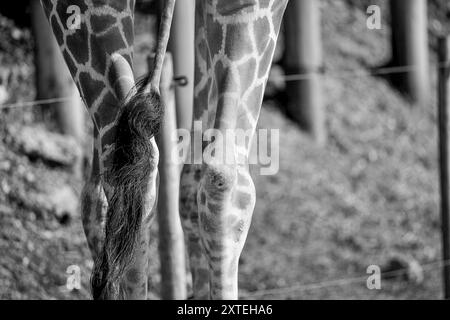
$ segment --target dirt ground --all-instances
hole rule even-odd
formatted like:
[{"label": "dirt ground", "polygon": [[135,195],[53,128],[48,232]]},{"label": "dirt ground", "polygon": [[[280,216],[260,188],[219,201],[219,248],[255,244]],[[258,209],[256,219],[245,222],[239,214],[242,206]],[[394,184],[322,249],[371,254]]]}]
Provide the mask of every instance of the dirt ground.
[{"label": "dirt ground", "polygon": [[[253,221],[240,263],[240,295],[245,298],[308,299],[424,299],[441,298],[439,194],[437,163],[436,96],[435,52],[430,51],[431,68],[430,105],[412,106],[382,78],[353,75],[342,70],[366,70],[386,63],[390,55],[388,15],[386,0],[369,1],[382,7],[382,30],[367,30],[364,2],[337,0],[322,0],[322,30],[326,73],[323,77],[323,98],[326,106],[328,141],[327,147],[318,147],[292,122],[283,115],[280,100],[266,99],[261,113],[259,128],[279,129],[280,168],[276,175],[260,176],[257,167],[251,167],[258,195]],[[42,117],[35,107],[0,109],[0,299],[90,299],[88,282],[92,263],[82,228],[77,201],[83,182],[74,176],[70,167],[77,153],[71,140],[50,131],[54,128],[48,117]],[[34,100],[32,52],[32,40],[29,30],[17,28],[11,20],[0,16],[0,75],[9,97],[5,103]],[[445,1],[430,1],[430,48],[434,47],[435,34],[445,29],[450,9]],[[136,63],[141,66],[152,43],[152,37],[146,33],[152,22],[140,16],[137,30]],[[377,265],[386,272],[406,268],[406,272],[396,277],[383,277],[381,290],[369,290],[366,286],[368,265]],[[150,290],[152,299],[160,297],[156,227],[153,231]],[[80,290],[70,291],[66,288],[67,268],[72,265],[80,266],[82,285]],[[90,123],[86,121],[86,133],[90,132]],[[83,147],[88,153],[90,141]]]}]

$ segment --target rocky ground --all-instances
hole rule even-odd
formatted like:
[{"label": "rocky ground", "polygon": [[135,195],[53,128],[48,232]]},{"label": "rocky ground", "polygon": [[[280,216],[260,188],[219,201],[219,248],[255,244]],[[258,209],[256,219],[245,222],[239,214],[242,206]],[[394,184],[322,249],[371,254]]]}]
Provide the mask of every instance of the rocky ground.
[{"label": "rocky ground", "polygon": [[[383,14],[383,29],[367,30],[364,1],[322,0],[322,12],[325,68],[327,72],[323,79],[327,115],[328,143],[326,147],[316,147],[281,111],[280,100],[266,99],[258,127],[280,129],[280,169],[277,175],[261,176],[256,166],[252,168],[257,191],[257,202],[252,226],[240,263],[240,295],[247,298],[303,299],[341,298],[372,299],[441,298],[439,199],[437,157],[435,54],[431,51],[432,69],[431,104],[414,108],[382,78],[344,74],[341,70],[368,69],[386,63],[390,54],[388,16]],[[89,152],[89,140],[82,148],[66,137],[54,132],[51,120],[32,107],[0,109],[0,299],[89,299],[88,284],[92,261],[85,241],[77,203],[83,180],[73,174],[73,164],[83,150]],[[28,30],[16,27],[11,20],[0,16],[0,98],[6,103],[34,100],[31,34]],[[445,29],[449,10],[446,1],[430,0],[430,44],[433,51],[435,35]],[[406,269],[399,276],[383,278],[381,290],[368,290],[366,286],[366,270],[369,265],[378,265],[386,272]],[[137,62],[142,63],[151,43],[151,36],[146,33],[152,23],[141,16],[137,39]],[[151,262],[151,298],[158,298],[159,279],[156,234],[150,246],[154,257]],[[67,268],[72,265],[79,266],[83,283],[80,290],[70,291],[66,288]],[[369,4],[380,4],[384,13],[387,9],[386,0],[372,0]],[[86,134],[91,130],[87,120]]]}]

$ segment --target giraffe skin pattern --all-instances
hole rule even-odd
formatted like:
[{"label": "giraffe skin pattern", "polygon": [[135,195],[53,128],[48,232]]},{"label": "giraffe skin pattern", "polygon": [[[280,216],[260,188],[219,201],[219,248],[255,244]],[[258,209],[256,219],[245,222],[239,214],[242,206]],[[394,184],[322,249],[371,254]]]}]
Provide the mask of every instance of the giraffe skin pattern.
[{"label": "giraffe skin pattern", "polygon": [[[88,243],[94,260],[100,253],[105,235],[104,225],[111,187],[102,176],[111,165],[122,99],[114,87],[118,76],[112,69],[114,55],[119,55],[133,68],[134,14],[135,0],[41,0],[44,9],[68,67],[94,124],[94,138],[92,168],[90,177],[84,187],[82,195],[82,221]],[[250,130],[254,135],[282,19],[288,0],[197,0],[195,12],[195,65],[193,121],[202,121],[202,132],[211,127],[224,133],[228,130]],[[250,150],[250,141],[232,144],[232,148],[226,150],[236,159],[242,159],[231,164],[225,163],[218,156],[201,163],[184,164],[181,175],[180,190],[180,212],[193,279],[193,291],[195,299],[238,299],[238,263],[248,232],[255,203],[255,187],[249,172],[247,161]],[[121,282],[126,299],[147,299],[147,293],[150,225],[154,217],[158,152],[156,144],[153,138],[148,143],[154,151],[154,166],[150,179],[148,192],[138,245]],[[68,7],[74,5],[80,8],[81,23],[77,29],[68,28]],[[208,141],[202,148],[214,146],[215,141]],[[128,85],[131,90],[135,82],[125,75],[130,80]]]}]

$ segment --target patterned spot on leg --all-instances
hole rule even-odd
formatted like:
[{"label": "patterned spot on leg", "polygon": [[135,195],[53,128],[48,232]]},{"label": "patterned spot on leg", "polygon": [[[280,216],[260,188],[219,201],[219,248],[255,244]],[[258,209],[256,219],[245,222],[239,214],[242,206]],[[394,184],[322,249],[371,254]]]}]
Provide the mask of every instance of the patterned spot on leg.
[{"label": "patterned spot on leg", "polygon": [[233,195],[233,205],[238,208],[242,210],[247,208],[249,205],[251,201],[251,195],[248,193],[247,193],[240,191],[235,191]]},{"label": "patterned spot on leg", "polygon": [[219,225],[217,219],[216,220],[212,217],[208,215],[209,214],[203,211],[201,212],[200,213],[201,225],[203,229],[206,233],[212,233],[217,231],[218,229],[219,231]]},{"label": "patterned spot on leg", "polygon": [[66,37],[66,42],[69,49],[75,51],[74,56],[77,60],[77,64],[83,64],[88,62],[89,58],[89,48],[87,44],[89,37],[87,28],[86,24],[82,23],[79,29],[74,33]]},{"label": "patterned spot on leg", "polygon": [[222,94],[226,92],[227,93],[238,92],[239,88],[237,85],[236,81],[234,80],[229,68],[219,61],[214,67],[214,71],[215,79],[217,86],[218,92]]},{"label": "patterned spot on leg", "polygon": [[93,15],[90,20],[92,29],[94,33],[98,33],[102,32],[106,30],[112,25],[114,25],[117,20],[114,16],[106,15]]},{"label": "patterned spot on leg", "polygon": [[56,16],[52,16],[50,19],[50,23],[52,27],[53,32],[57,41],[59,46],[62,46],[64,42],[64,38],[62,30],[61,30],[58,22]]},{"label": "patterned spot on leg", "polygon": [[44,10],[47,16],[49,15],[52,10],[53,6],[52,2],[50,1],[52,0],[42,0],[41,2]]},{"label": "patterned spot on leg", "polygon": [[106,55],[103,49],[98,41],[92,36],[90,39],[90,43],[92,54],[92,58],[91,65],[93,66],[94,70],[102,74],[104,74],[104,73],[106,69]]},{"label": "patterned spot on leg", "polygon": [[134,284],[138,283],[140,279],[140,275],[138,270],[136,268],[132,268],[128,270],[126,276],[128,281]]},{"label": "patterned spot on leg", "polygon": [[202,283],[204,280],[205,282],[207,281],[209,277],[209,273],[208,270],[204,269],[198,269],[196,273],[197,277],[196,281],[200,281],[201,279]]},{"label": "patterned spot on leg", "polygon": [[245,93],[255,80],[256,68],[256,60],[252,57],[248,62],[238,67],[240,78],[241,90],[241,94]]},{"label": "patterned spot on leg", "polygon": [[238,219],[238,216],[234,215],[236,214],[231,214],[229,215],[228,215],[226,219],[226,223],[227,227],[233,226],[237,223]]},{"label": "patterned spot on leg", "polygon": [[92,79],[90,75],[86,72],[82,72],[79,77],[82,91],[82,95],[83,97],[86,102],[88,108],[91,108],[95,100],[98,96],[98,94],[102,91],[105,86],[103,82],[95,80]]},{"label": "patterned spot on leg", "polygon": [[112,29],[105,34],[100,37],[99,38],[105,50],[108,54],[111,54],[116,51],[123,48],[126,48],[126,44],[124,41],[118,28],[117,27]]},{"label": "patterned spot on leg", "polygon": [[255,21],[254,28],[256,43],[259,55],[262,54],[267,45],[268,41],[270,41],[270,39],[268,36],[270,32],[270,23],[267,17],[263,17]]},{"label": "patterned spot on leg", "polygon": [[208,39],[214,39],[214,41],[210,41],[209,44],[210,56],[215,56],[213,55],[218,54],[221,48],[223,37],[222,25],[215,21],[212,21],[210,28],[208,28]]},{"label": "patterned spot on leg", "polygon": [[104,98],[97,112],[100,118],[100,122],[98,124],[102,127],[109,124],[113,123],[116,117],[119,110],[119,103],[115,96],[109,92],[108,92]]},{"label": "patterned spot on leg", "polygon": [[227,26],[225,48],[225,52],[230,60],[238,60],[244,56],[248,54],[252,54],[252,50],[251,39],[249,31],[248,25],[244,24],[230,24]]},{"label": "patterned spot on leg", "polygon": [[127,2],[123,0],[110,0],[109,2],[108,0],[108,5],[110,5],[110,6],[118,11],[125,11],[123,10],[127,9]]},{"label": "patterned spot on leg", "polygon": [[127,16],[121,20],[122,24],[122,28],[124,32],[125,36],[125,37],[129,43],[127,44],[131,45],[133,44],[134,34],[134,23],[132,18],[130,17],[132,16]]},{"label": "patterned spot on leg", "polygon": [[207,207],[211,212],[211,213],[215,214],[219,214],[222,208],[222,207],[221,203],[212,201],[208,201],[207,206]]},{"label": "patterned spot on leg", "polygon": [[252,12],[255,10],[256,0],[242,0],[238,1],[219,1],[217,7],[217,13],[224,16],[239,14],[247,14]]},{"label": "patterned spot on leg", "polygon": [[250,184],[250,180],[249,182],[248,176],[241,174],[243,173],[238,172],[237,179],[238,177],[237,184],[240,186],[249,186]]}]

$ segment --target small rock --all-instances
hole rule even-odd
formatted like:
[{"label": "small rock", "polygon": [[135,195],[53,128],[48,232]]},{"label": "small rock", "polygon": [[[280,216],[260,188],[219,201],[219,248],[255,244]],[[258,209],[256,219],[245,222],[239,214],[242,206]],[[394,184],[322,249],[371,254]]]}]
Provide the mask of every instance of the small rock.
[{"label": "small rock", "polygon": [[0,161],[0,170],[3,171],[9,171],[11,167],[11,162],[7,160],[4,160]]},{"label": "small rock", "polygon": [[3,193],[7,195],[10,193],[11,189],[11,188],[7,181],[5,180],[3,180],[0,185],[0,188]]},{"label": "small rock", "polygon": [[423,269],[419,263],[415,259],[408,257],[398,255],[391,257],[388,261],[382,268],[383,278],[387,280],[402,279],[410,282],[415,284],[419,284],[423,282],[424,278]]},{"label": "small rock", "polygon": [[19,40],[22,36],[23,33],[22,32],[20,29],[14,28],[11,32],[11,37],[15,40]]},{"label": "small rock", "polygon": [[[27,199],[22,199],[25,205],[36,211],[43,212],[47,212],[54,215],[59,222],[64,225],[69,224],[73,217],[77,214],[79,201],[78,198],[70,186],[60,186],[47,192],[49,193],[29,194]],[[45,218],[45,214],[41,215]]]},{"label": "small rock", "polygon": [[82,151],[80,146],[74,138],[56,133],[50,132],[40,127],[24,127],[11,134],[14,138],[14,144],[17,145],[20,150],[32,159],[40,158],[49,165],[58,166],[66,166],[71,167],[78,162],[82,154]]},{"label": "small rock", "polygon": [[60,223],[64,225],[69,223],[72,218],[76,215],[78,208],[78,199],[73,190],[69,186],[65,186],[57,189],[49,198],[52,207],[52,211],[55,215]]},{"label": "small rock", "polygon": [[12,208],[9,207],[5,205],[1,204],[0,205],[0,213],[4,215],[13,215],[13,211]]},{"label": "small rock", "polygon": [[23,257],[22,260],[22,264],[26,267],[29,265],[30,261],[28,257]]},{"label": "small rock", "polygon": [[7,91],[5,86],[4,85],[0,85],[0,105],[5,103],[9,98],[9,96],[8,91]]}]

